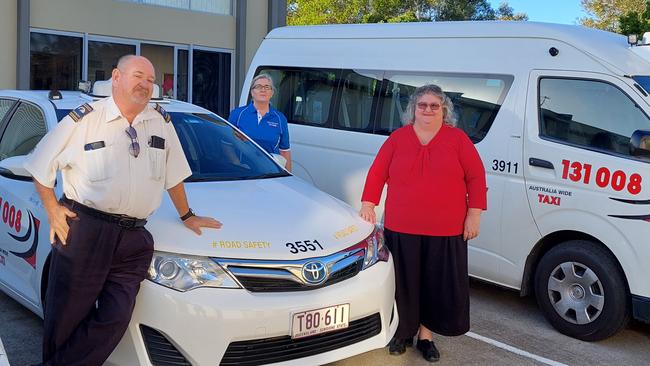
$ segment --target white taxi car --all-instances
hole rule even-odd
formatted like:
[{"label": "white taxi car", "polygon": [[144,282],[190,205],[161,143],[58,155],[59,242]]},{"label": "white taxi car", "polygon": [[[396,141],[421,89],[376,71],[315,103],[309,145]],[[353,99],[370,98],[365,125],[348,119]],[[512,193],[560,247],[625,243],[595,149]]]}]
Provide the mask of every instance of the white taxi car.
[{"label": "white taxi car", "polygon": [[[394,302],[394,277],[392,259],[384,244],[381,230],[361,220],[352,208],[286,172],[274,159],[226,121],[205,109],[180,101],[158,100],[170,114],[193,173],[186,181],[187,195],[195,212],[218,218],[224,225],[221,230],[205,230],[201,237],[184,228],[168,196],[146,226],[155,238],[155,251],[148,278],[142,284],[131,322],[122,340],[107,362],[111,365],[233,365],[283,364],[310,365],[326,363],[385,346],[394,334],[398,320]],[[49,229],[45,211],[29,175],[22,166],[25,156],[56,123],[71,110],[92,100],[92,96],[80,92],[0,91],[0,289],[41,316],[49,266]],[[55,189],[61,195],[61,183]]]}]

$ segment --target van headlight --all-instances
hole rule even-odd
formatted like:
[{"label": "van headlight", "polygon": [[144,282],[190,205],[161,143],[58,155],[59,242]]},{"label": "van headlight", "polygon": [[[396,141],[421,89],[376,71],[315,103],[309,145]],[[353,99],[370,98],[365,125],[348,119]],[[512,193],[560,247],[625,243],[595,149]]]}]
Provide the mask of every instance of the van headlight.
[{"label": "van headlight", "polygon": [[223,268],[208,257],[185,255],[155,251],[148,272],[148,279],[153,282],[172,289],[183,292],[187,291],[200,287],[233,288],[241,288],[229,274],[225,272]]},{"label": "van headlight", "polygon": [[368,268],[378,262],[381,261],[385,262],[388,261],[389,255],[389,251],[384,242],[384,233],[382,228],[376,225],[374,229],[369,237],[365,239],[366,245],[365,258],[363,268],[364,269]]}]

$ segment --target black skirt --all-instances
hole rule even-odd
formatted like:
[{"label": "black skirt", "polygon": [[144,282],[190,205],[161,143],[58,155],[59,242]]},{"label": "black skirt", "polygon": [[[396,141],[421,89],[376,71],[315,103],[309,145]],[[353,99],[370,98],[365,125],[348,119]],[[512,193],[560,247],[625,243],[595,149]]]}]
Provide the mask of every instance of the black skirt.
[{"label": "black skirt", "polygon": [[399,317],[399,323],[395,337],[405,339],[412,337],[417,333],[420,323],[435,333],[447,336],[459,336],[469,331],[469,281],[467,259],[467,243],[461,236],[433,236],[406,234],[385,229],[386,243],[392,254],[395,268],[396,284],[396,299]]}]

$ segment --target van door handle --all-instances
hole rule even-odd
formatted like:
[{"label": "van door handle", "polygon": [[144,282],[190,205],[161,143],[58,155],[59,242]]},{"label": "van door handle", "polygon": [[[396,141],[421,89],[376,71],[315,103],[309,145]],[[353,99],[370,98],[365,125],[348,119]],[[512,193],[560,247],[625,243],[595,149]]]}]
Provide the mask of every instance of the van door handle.
[{"label": "van door handle", "polygon": [[549,161],[541,159],[535,158],[529,158],[529,165],[548,169],[554,169],[554,165]]}]

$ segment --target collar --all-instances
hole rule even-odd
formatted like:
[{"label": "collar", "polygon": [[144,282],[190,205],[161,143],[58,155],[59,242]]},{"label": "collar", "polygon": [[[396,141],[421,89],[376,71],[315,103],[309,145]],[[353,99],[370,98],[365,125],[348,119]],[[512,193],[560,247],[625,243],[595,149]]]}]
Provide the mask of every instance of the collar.
[{"label": "collar", "polygon": [[[249,105],[251,110],[251,113],[257,114],[258,112],[254,105],[254,103],[252,100]],[[269,110],[268,114],[275,110],[272,105],[273,104],[269,103]]]},{"label": "collar", "polygon": [[[116,120],[120,118],[124,118],[119,108],[116,104],[112,96],[105,99],[106,106],[105,113],[105,120],[107,123]],[[134,119],[132,125],[135,125],[145,120],[154,118],[157,113],[153,107],[148,103],[143,111],[138,114]]]}]

